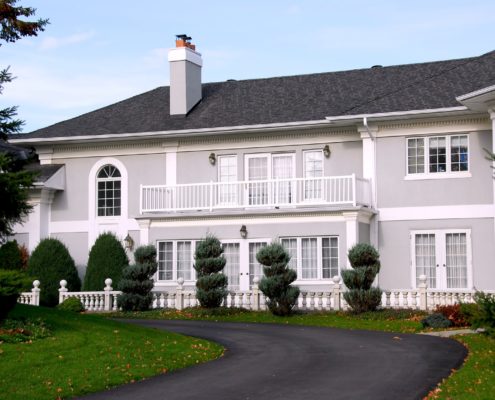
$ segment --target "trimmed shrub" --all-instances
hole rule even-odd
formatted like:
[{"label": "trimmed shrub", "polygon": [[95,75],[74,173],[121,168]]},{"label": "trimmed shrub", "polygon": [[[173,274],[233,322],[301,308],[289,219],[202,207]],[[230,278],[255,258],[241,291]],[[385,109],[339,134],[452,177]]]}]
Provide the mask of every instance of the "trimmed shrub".
[{"label": "trimmed shrub", "polygon": [[83,312],[84,311],[84,307],[80,299],[76,297],[70,297],[65,299],[62,303],[57,305],[57,307],[59,310],[72,312],[77,313]]},{"label": "trimmed shrub", "polygon": [[469,325],[467,320],[462,313],[461,308],[461,304],[456,303],[452,305],[441,305],[437,306],[434,312],[439,313],[445,316],[451,323],[453,327],[463,327]]},{"label": "trimmed shrub", "polygon": [[129,265],[123,270],[123,274],[118,287],[123,293],[117,299],[118,305],[124,311],[145,311],[149,309],[153,300],[151,291],[154,285],[152,278],[157,269],[156,254],[156,248],[151,245],[147,246],[142,246],[135,250],[134,256],[137,264]]},{"label": "trimmed shrub", "polygon": [[226,260],[223,256],[223,248],[219,240],[214,235],[209,235],[198,244],[195,254],[195,262],[194,267],[197,273],[196,287],[197,287],[196,295],[201,307],[208,308],[215,308],[220,307],[227,293],[228,278],[222,272],[226,264]]},{"label": "trimmed shrub", "polygon": [[447,328],[451,326],[453,326],[452,325],[451,321],[442,314],[440,313],[434,313],[421,320],[421,323],[423,327],[439,328]]},{"label": "trimmed shrub", "polygon": [[475,292],[474,299],[479,308],[479,313],[474,316],[472,326],[475,328],[483,328],[486,334],[495,337],[495,295],[481,292]]},{"label": "trimmed shrub", "polygon": [[22,265],[22,269],[23,271],[27,271],[29,258],[29,251],[25,245],[24,244],[20,246],[19,245],[19,249],[21,254]]},{"label": "trimmed shrub", "polygon": [[105,287],[104,280],[111,277],[114,287],[118,287],[120,281],[123,273],[123,269],[129,265],[129,261],[124,248],[114,234],[106,232],[100,235],[96,240],[90,251],[83,287],[84,291],[100,291]]},{"label": "trimmed shrub", "polygon": [[461,303],[460,306],[460,311],[462,318],[466,321],[469,326],[472,326],[474,321],[478,318],[481,311],[479,305],[476,303]]},{"label": "trimmed shrub", "polygon": [[380,269],[379,254],[375,248],[369,244],[361,243],[349,248],[348,257],[353,270],[346,270],[342,271],[342,279],[349,290],[342,295],[354,312],[359,313],[376,310],[381,303],[382,292],[380,288],[375,287],[371,287],[374,280]]},{"label": "trimmed shrub", "polygon": [[264,266],[263,270],[265,275],[261,280],[259,284],[260,289],[268,299],[267,304],[270,311],[275,315],[283,316],[290,315],[294,306],[296,303],[300,293],[300,288],[291,285],[297,278],[297,272],[287,266],[290,260],[290,255],[282,245],[278,243],[273,243],[260,249],[256,256],[258,262]]},{"label": "trimmed shrub", "polygon": [[10,270],[0,270],[0,322],[5,319],[10,311],[15,307],[18,298],[21,292],[29,289],[31,282],[30,278],[24,273],[20,271]]},{"label": "trimmed shrub", "polygon": [[74,261],[65,245],[59,240],[51,238],[41,240],[33,252],[29,260],[28,267],[28,274],[35,279],[39,279],[41,283],[40,300],[40,304],[46,306],[52,307],[58,305],[59,295],[59,282],[64,278],[67,282],[67,287],[69,291],[79,291],[81,288],[81,282],[76,269]]},{"label": "trimmed shrub", "polygon": [[14,241],[8,241],[0,247],[0,269],[9,270],[22,270],[23,264],[22,255],[19,247],[17,241],[13,240]]}]

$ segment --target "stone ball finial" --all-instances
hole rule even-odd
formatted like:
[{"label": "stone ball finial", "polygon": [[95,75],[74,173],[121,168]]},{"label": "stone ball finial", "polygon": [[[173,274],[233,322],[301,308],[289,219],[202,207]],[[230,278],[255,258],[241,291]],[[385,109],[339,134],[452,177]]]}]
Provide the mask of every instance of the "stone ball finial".
[{"label": "stone ball finial", "polygon": [[104,282],[107,287],[110,287],[111,286],[113,282],[111,278],[106,278]]},{"label": "stone ball finial", "polygon": [[257,276],[255,276],[253,280],[253,283],[257,285],[259,284],[260,280],[261,279]]},{"label": "stone ball finial", "polygon": [[66,288],[67,284],[67,281],[65,280],[61,280],[60,283],[61,288]]},{"label": "stone ball finial", "polygon": [[40,281],[39,280],[35,280],[34,282],[33,280],[33,287],[35,288],[39,288],[40,284]]},{"label": "stone ball finial", "polygon": [[184,282],[184,279],[181,277],[180,276],[177,280],[178,284],[182,286]]},{"label": "stone ball finial", "polygon": [[419,281],[422,282],[426,282],[427,278],[426,275],[422,274],[419,276]]},{"label": "stone ball finial", "polygon": [[336,275],[332,278],[333,283],[335,284],[339,284],[340,282],[340,276]]}]

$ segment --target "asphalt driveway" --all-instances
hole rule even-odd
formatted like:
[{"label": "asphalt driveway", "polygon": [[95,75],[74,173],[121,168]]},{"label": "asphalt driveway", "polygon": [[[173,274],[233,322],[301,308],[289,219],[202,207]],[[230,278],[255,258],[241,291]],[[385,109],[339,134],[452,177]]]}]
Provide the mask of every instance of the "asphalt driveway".
[{"label": "asphalt driveway", "polygon": [[388,399],[401,400],[422,398],[454,369],[460,366],[467,354],[466,348],[454,340],[423,335],[398,334],[369,331],[354,331],[338,329],[279,325],[185,321],[132,320],[127,322],[203,338],[220,343],[227,348],[225,356],[211,362],[84,397],[84,399],[116,399],[120,400],[161,399],[172,400],[187,399],[210,400],[233,399],[272,400],[280,399],[287,400]]}]

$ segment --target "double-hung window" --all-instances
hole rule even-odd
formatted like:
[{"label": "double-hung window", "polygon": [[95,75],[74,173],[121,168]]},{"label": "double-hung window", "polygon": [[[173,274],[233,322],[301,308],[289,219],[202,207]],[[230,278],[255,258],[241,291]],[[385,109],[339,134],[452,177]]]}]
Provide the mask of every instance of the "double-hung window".
[{"label": "double-hung window", "polygon": [[184,281],[194,280],[193,265],[193,259],[196,241],[162,241],[158,243],[158,266],[157,277],[158,281],[175,281],[180,278],[184,279]]},{"label": "double-hung window", "polygon": [[330,279],[334,276],[339,274],[338,237],[333,236],[327,237],[310,237],[282,238],[281,243],[289,253],[291,257],[289,266],[297,271],[298,275],[298,279],[305,280]]},{"label": "double-hung window", "polygon": [[407,176],[411,178],[453,176],[467,176],[469,169],[469,150],[468,135],[448,135],[450,136],[416,137],[407,139]]}]

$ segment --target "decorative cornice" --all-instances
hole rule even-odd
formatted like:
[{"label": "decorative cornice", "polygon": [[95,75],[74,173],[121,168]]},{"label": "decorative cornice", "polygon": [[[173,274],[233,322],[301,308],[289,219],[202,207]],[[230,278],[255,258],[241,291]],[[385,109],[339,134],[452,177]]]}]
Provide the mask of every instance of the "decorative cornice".
[{"label": "decorative cornice", "polygon": [[133,141],[119,142],[99,143],[81,144],[83,143],[53,146],[53,153],[57,154],[60,153],[82,152],[105,151],[117,151],[127,149],[155,149],[158,151],[164,152],[164,140],[154,141]]},{"label": "decorative cornice", "polygon": [[385,124],[379,124],[379,131],[387,130],[406,129],[428,128],[437,127],[443,127],[463,125],[481,125],[489,123],[489,118],[486,116],[480,116],[476,117],[464,118],[440,119],[435,119],[411,122],[401,122]]}]

